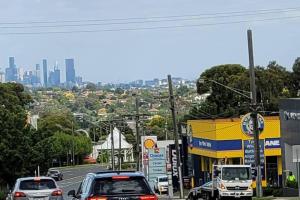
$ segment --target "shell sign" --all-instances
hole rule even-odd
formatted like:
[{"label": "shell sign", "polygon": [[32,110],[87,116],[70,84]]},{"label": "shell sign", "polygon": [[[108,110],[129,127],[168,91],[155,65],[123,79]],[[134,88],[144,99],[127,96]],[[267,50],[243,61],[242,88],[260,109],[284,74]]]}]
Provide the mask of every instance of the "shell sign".
[{"label": "shell sign", "polygon": [[154,149],[152,148],[156,147],[156,140],[155,142],[152,138],[148,138],[144,140],[144,145],[145,149]]}]

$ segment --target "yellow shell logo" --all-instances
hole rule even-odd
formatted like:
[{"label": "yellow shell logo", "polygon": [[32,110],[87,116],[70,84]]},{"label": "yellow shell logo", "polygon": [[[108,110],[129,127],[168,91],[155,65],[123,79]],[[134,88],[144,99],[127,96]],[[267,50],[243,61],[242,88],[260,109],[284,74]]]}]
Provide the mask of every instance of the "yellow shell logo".
[{"label": "yellow shell logo", "polygon": [[146,139],[144,142],[144,146],[146,149],[150,149],[154,148],[156,144],[154,140],[150,139]]}]

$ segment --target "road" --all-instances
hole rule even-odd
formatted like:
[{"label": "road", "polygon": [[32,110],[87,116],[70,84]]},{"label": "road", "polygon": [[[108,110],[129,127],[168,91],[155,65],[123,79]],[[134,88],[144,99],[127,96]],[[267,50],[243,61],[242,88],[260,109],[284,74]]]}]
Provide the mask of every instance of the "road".
[{"label": "road", "polygon": [[57,182],[59,186],[63,191],[63,195],[65,200],[68,200],[72,198],[68,198],[67,193],[71,190],[77,190],[80,184],[84,177],[87,173],[94,172],[102,171],[105,169],[99,165],[85,165],[87,166],[81,165],[83,166],[79,166],[71,168],[67,167],[68,168],[62,168],[59,170],[63,173],[64,179],[61,181],[59,181]]}]

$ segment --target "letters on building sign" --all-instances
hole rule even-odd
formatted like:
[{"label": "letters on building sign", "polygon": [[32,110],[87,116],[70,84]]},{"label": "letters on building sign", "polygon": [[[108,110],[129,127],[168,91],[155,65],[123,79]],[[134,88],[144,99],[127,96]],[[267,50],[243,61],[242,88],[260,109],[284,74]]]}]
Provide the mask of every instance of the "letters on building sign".
[{"label": "letters on building sign", "polygon": [[173,172],[172,170],[173,176],[179,177],[178,176],[177,163],[176,150],[174,149],[172,149],[172,168]]},{"label": "letters on building sign", "polygon": [[284,119],[287,120],[300,120],[300,112],[296,112],[284,111]]},{"label": "letters on building sign", "polygon": [[269,138],[265,139],[265,148],[279,148],[281,147],[280,138]]}]

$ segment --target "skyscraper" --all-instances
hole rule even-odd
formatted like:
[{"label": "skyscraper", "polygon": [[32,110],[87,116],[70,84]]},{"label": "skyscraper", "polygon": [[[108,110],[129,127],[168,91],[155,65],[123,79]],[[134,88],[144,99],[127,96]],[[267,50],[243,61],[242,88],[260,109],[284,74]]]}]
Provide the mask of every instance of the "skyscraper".
[{"label": "skyscraper", "polygon": [[45,59],[43,59],[43,75],[44,83],[44,87],[47,87],[48,83],[48,78],[47,80],[48,77],[47,72],[48,74],[47,64],[47,60]]},{"label": "skyscraper", "polygon": [[5,81],[5,76],[4,72],[0,71],[0,83],[4,83]]},{"label": "skyscraper", "polygon": [[54,84],[55,86],[59,86],[60,84],[60,69],[59,71],[58,67],[57,65],[54,69]]},{"label": "skyscraper", "polygon": [[18,73],[17,68],[15,64],[14,57],[9,57],[9,66],[10,67],[6,68],[5,73],[5,78],[7,82],[14,81],[18,81]]},{"label": "skyscraper", "polygon": [[75,81],[75,72],[74,63],[74,59],[67,59],[65,60],[66,70],[66,83],[68,84],[73,83],[74,85]]},{"label": "skyscraper", "polygon": [[54,70],[49,72],[48,86],[60,86],[60,70],[58,68],[58,64],[57,61],[54,67]]},{"label": "skyscraper", "polygon": [[41,75],[40,68],[40,64],[36,64],[36,68],[35,72],[34,76],[35,74],[35,86],[40,86],[41,82]]}]

